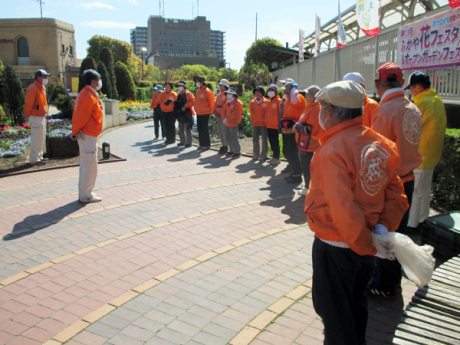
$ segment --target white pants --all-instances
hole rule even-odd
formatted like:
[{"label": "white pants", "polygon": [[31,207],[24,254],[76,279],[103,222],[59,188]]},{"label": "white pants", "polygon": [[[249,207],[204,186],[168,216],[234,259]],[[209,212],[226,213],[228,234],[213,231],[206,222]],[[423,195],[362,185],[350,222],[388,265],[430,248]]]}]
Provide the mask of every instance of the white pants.
[{"label": "white pants", "polygon": [[80,133],[79,133],[78,137],[78,141],[80,152],[79,182],[79,199],[81,200],[92,197],[92,192],[95,186],[97,175],[98,159],[97,150],[98,138]]},{"label": "white pants", "polygon": [[45,117],[31,116],[29,118],[29,122],[31,129],[30,155],[30,164],[34,164],[43,159],[43,153],[42,149],[45,132]]},{"label": "white pants", "polygon": [[410,209],[408,225],[409,227],[416,228],[420,222],[424,222],[428,218],[430,210],[430,196],[432,180],[434,168],[429,169],[415,169],[414,172],[415,177],[414,186],[414,190],[412,200],[412,204]]}]

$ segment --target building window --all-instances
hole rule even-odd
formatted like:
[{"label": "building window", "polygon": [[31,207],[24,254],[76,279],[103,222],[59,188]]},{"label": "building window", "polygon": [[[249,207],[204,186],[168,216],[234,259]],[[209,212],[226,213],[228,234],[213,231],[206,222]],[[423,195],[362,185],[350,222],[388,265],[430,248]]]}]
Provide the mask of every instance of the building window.
[{"label": "building window", "polygon": [[183,44],[179,45],[182,47],[183,47]]},{"label": "building window", "polygon": [[193,47],[193,44],[191,44],[190,47]]},{"label": "building window", "polygon": [[172,42],[171,44],[170,42],[170,46],[173,46]]},{"label": "building window", "polygon": [[69,46],[69,55],[73,55],[73,47],[71,46]]},{"label": "building window", "polygon": [[181,32],[180,35],[183,35],[183,32]]},{"label": "building window", "polygon": [[159,34],[161,34],[161,31],[159,31]]},{"label": "building window", "polygon": [[186,32],[185,35],[188,35],[188,32]]},{"label": "building window", "polygon": [[173,39],[171,36],[170,40],[172,41]]},{"label": "building window", "polygon": [[204,36],[203,32],[202,34],[201,32],[201,36]]},{"label": "building window", "polygon": [[162,43],[159,43],[159,46],[162,46]]},{"label": "building window", "polygon": [[29,50],[28,41],[25,37],[21,37],[18,41],[17,46],[18,44],[18,57],[29,57]]},{"label": "building window", "polygon": [[178,39],[176,36],[175,40],[177,41]]},{"label": "building window", "polygon": [[162,40],[162,37],[159,37],[159,40]]},{"label": "building window", "polygon": [[179,34],[177,33],[179,32],[175,32],[175,35]]},{"label": "building window", "polygon": [[168,34],[172,35],[174,33],[171,32]]},{"label": "building window", "polygon": [[178,45],[176,42],[175,46],[177,47]]}]

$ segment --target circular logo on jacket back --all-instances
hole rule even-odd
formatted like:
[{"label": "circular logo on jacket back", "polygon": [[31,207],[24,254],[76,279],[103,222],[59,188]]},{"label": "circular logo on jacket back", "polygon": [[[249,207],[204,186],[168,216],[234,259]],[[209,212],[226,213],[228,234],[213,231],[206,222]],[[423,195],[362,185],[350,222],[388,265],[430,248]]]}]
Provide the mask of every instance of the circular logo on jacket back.
[{"label": "circular logo on jacket back", "polygon": [[404,117],[403,128],[405,137],[410,143],[414,145],[418,145],[420,140],[422,124],[421,120],[421,116],[420,112],[416,109],[409,109],[406,113]]},{"label": "circular logo on jacket back", "polygon": [[276,109],[277,108],[277,104],[275,102],[272,106],[273,109]]},{"label": "circular logo on jacket back", "polygon": [[205,97],[204,93],[203,95],[202,93],[200,96],[201,99],[204,99]]},{"label": "circular logo on jacket back", "polygon": [[361,168],[359,173],[362,187],[363,189],[368,195],[373,196],[377,194],[388,179],[387,165],[390,155],[383,147],[378,144],[369,144],[362,150],[361,161]]}]

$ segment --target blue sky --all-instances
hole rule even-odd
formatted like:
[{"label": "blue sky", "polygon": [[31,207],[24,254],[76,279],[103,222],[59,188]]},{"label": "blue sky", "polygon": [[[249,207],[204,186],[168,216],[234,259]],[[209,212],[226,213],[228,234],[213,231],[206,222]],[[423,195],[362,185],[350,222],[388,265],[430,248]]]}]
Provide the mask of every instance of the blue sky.
[{"label": "blue sky", "polygon": [[[307,35],[314,31],[314,24],[315,12],[321,19],[321,24],[325,23],[337,15],[337,0],[279,1],[272,0],[258,1],[246,1],[242,0],[224,1],[200,0],[199,5],[199,15],[207,17],[211,22],[211,29],[226,31],[226,58],[232,68],[239,69],[243,63],[245,52],[255,38],[255,17],[258,12],[258,38],[265,37],[272,37],[279,40],[283,45],[288,41],[290,46],[298,41],[298,28],[304,29]],[[108,36],[129,42],[129,29],[138,26],[146,26],[149,15],[159,15],[159,0],[45,0],[43,7],[43,17],[54,18],[73,24],[76,32],[78,58],[86,57],[87,40],[95,34]],[[2,0],[1,18],[36,18],[40,16],[40,5],[33,0]],[[194,3],[196,12],[196,0],[165,0],[165,18],[192,19],[192,3]],[[356,0],[341,0],[341,7],[342,11],[353,5]]]}]

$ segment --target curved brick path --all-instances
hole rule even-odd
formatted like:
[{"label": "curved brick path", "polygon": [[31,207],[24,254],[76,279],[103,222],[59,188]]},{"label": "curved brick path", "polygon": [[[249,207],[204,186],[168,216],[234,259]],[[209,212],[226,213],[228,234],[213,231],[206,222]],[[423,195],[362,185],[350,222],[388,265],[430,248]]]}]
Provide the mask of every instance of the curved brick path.
[{"label": "curved brick path", "polygon": [[[311,245],[313,238],[303,213],[303,202],[283,180],[282,165],[275,168],[243,158],[236,160],[225,159],[212,151],[200,154],[193,148],[185,150],[150,141],[153,129],[150,123],[141,123],[108,133],[99,141],[109,141],[113,152],[127,158],[126,162],[99,165],[98,194],[104,198],[101,203],[83,206],[76,201],[78,168],[46,171],[0,179],[0,266],[0,344],[145,344],[274,344],[317,344],[322,340],[322,326],[313,309],[310,296],[311,278]],[[404,301],[370,303],[369,344],[384,344],[399,319],[401,310],[415,289],[412,283],[404,281],[403,291]]]}]

